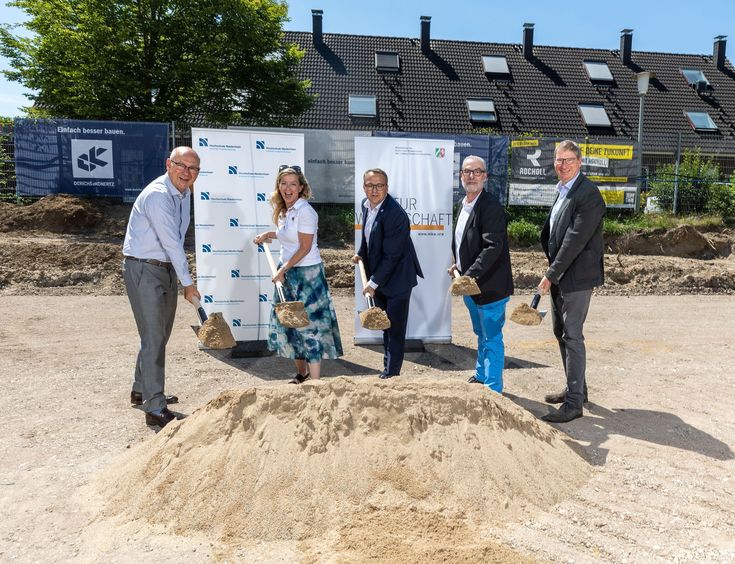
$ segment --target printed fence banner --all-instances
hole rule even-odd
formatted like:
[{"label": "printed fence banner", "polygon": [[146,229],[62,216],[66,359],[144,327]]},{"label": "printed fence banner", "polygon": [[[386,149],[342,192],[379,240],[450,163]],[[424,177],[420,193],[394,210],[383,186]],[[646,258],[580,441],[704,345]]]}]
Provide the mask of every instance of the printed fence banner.
[{"label": "printed fence banner", "polygon": [[[446,271],[451,262],[452,214],[452,195],[454,160],[454,141],[446,139],[422,139],[382,137],[355,138],[355,242],[357,251],[362,237],[362,219],[361,204],[365,197],[362,180],[364,171],[371,168],[382,168],[388,175],[389,193],[401,204],[408,216],[411,227],[411,235],[424,275],[412,292],[407,333],[407,338],[436,343],[451,343],[451,299],[448,291],[450,280]],[[363,329],[355,313],[355,344],[382,343],[382,332]],[[357,312],[367,308],[362,292],[362,284],[356,267],[355,303]]]},{"label": "printed fence banner", "polygon": [[15,119],[14,134],[17,183],[17,196],[38,197],[59,193],[121,198],[131,202],[147,184],[162,173],[168,153],[169,125],[161,123],[29,119]]},{"label": "printed fence banner", "polygon": [[[194,200],[197,278],[196,283],[202,297],[202,305],[207,313],[221,312],[237,341],[266,340],[268,335],[268,322],[275,290],[263,248],[251,243],[257,233],[275,228],[272,222],[272,209],[269,198],[274,189],[279,166],[283,164],[304,166],[304,137],[299,134],[192,128],[192,143],[201,158],[201,171],[195,185]],[[277,264],[280,247],[275,239],[271,248]]]},{"label": "printed fence banner", "polygon": [[[265,131],[300,134],[304,135],[305,165],[304,172],[312,188],[313,194],[312,203],[334,203],[351,204],[354,197],[354,139],[358,137],[371,136],[370,131],[316,130],[304,129],[258,128],[250,131]],[[239,126],[231,126],[230,129],[246,129]]]},{"label": "printed fence banner", "polygon": [[398,137],[424,139],[449,139],[454,140],[455,145],[454,166],[453,201],[455,205],[464,198],[465,193],[460,181],[459,172],[463,160],[468,156],[473,155],[481,157],[486,161],[488,176],[486,186],[486,190],[495,195],[501,203],[505,203],[507,199],[508,165],[508,152],[509,138],[504,136],[470,135],[458,134],[375,131],[372,136],[381,137]]},{"label": "printed fence banner", "polygon": [[[637,200],[638,188],[636,184],[639,172],[639,152],[637,143],[632,142],[606,141],[595,142],[587,140],[579,142],[582,153],[582,172],[597,185],[608,207],[613,208],[634,208]],[[554,151],[557,144],[563,139],[541,139],[529,138],[513,140],[511,144],[511,177],[508,201],[510,205],[543,206],[552,206],[556,197],[556,185],[558,181],[554,168]]]}]

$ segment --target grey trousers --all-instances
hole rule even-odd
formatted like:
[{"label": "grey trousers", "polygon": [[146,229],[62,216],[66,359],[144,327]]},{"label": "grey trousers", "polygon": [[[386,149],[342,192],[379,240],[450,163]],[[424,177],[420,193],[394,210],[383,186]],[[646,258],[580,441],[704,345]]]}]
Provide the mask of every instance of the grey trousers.
[{"label": "grey trousers", "polygon": [[583,332],[583,327],[589,308],[592,293],[592,289],[573,292],[562,292],[557,285],[552,285],[551,290],[553,332],[558,342],[567,380],[567,389],[565,403],[573,407],[582,407],[586,393],[585,373],[586,369],[586,351]]},{"label": "grey trousers", "polygon": [[140,338],[140,349],[138,353],[132,390],[143,394],[143,409],[147,412],[157,411],[166,407],[164,391],[165,381],[165,348],[172,331],[178,299],[177,277],[174,269],[137,261],[123,260],[123,277]]}]

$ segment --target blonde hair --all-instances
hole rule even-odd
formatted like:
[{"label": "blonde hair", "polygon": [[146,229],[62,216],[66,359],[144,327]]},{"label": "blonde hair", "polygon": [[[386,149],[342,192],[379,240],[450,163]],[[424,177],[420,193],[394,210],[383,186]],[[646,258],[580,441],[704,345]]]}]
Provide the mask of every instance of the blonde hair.
[{"label": "blonde hair", "polygon": [[278,226],[278,221],[281,217],[285,217],[287,207],[278,189],[281,180],[285,175],[292,174],[298,176],[298,181],[301,187],[299,197],[308,200],[312,198],[312,192],[309,184],[304,174],[289,167],[279,171],[276,178],[275,185],[275,189],[270,196],[270,201],[273,208],[273,213],[272,218],[274,225]]}]

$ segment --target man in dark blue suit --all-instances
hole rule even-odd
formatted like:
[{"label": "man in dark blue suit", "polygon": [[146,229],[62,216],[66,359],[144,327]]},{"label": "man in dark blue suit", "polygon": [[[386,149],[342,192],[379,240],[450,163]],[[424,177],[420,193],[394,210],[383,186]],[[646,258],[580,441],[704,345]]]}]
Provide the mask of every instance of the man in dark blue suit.
[{"label": "man in dark blue suit", "polygon": [[354,263],[362,259],[369,282],[362,292],[373,297],[376,305],[385,311],[392,326],[383,332],[384,354],[384,368],[379,377],[383,379],[399,376],[403,360],[410,299],[412,288],[418,284],[417,276],[424,277],[410,235],[410,224],[406,213],[397,201],[388,194],[388,176],[382,169],[374,168],[366,171],[363,176],[363,184],[366,198],[362,203],[362,237],[358,254],[353,257]]}]

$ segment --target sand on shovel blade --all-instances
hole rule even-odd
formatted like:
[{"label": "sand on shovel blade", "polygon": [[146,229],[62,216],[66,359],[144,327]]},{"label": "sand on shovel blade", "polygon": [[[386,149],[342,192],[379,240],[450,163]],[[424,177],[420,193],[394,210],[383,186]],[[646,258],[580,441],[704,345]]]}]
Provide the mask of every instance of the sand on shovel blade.
[{"label": "sand on shovel blade", "polygon": [[522,325],[531,326],[539,325],[542,321],[542,317],[537,310],[532,308],[527,304],[525,303],[518,306],[512,313],[509,320]]},{"label": "sand on shovel blade", "polygon": [[274,306],[278,320],[283,326],[291,328],[300,328],[308,326],[310,322],[304,308],[304,303],[299,301],[292,302],[280,302]]},{"label": "sand on shovel blade", "polygon": [[480,289],[475,279],[469,276],[460,276],[452,280],[450,287],[451,294],[455,296],[472,295],[476,295],[481,293]]},{"label": "sand on shovel blade", "polygon": [[202,343],[207,347],[211,349],[224,349],[236,347],[236,342],[232,334],[230,329],[222,316],[222,312],[214,312],[207,319],[197,332],[197,336]]},{"label": "sand on shovel blade", "polygon": [[374,330],[385,330],[391,327],[391,323],[385,312],[381,308],[375,307],[371,307],[359,313],[360,321],[362,326],[367,329]]}]

